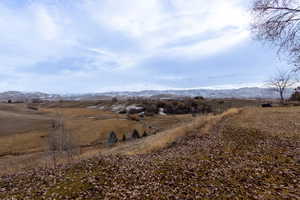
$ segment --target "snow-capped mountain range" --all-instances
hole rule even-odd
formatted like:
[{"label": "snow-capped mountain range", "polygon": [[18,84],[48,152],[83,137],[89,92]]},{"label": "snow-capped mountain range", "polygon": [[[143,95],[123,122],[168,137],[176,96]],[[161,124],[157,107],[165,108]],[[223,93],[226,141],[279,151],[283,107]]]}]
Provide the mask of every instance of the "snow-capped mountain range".
[{"label": "snow-capped mountain range", "polygon": [[[200,89],[178,90],[157,90],[131,91],[109,92],[97,93],[75,94],[51,94],[39,92],[27,92],[11,91],[0,93],[0,101],[6,101],[10,99],[14,101],[23,101],[35,99],[47,100],[51,101],[64,100],[92,100],[107,99],[113,97],[124,97],[122,98],[131,97],[152,97],[156,98],[180,96],[190,96],[188,97],[202,96],[205,98],[240,98],[244,99],[255,98],[262,98],[273,99],[278,98],[278,93],[270,88],[246,87],[248,88],[230,89],[220,89],[216,90],[210,89]],[[295,91],[291,88],[287,88],[285,96],[288,97]]]}]

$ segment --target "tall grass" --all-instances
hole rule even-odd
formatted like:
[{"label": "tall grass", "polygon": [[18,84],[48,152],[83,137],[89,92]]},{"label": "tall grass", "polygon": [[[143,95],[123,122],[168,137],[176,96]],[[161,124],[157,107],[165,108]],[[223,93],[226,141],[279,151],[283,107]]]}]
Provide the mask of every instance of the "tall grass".
[{"label": "tall grass", "polygon": [[[167,147],[173,143],[173,142],[182,137],[194,134],[210,134],[212,128],[221,120],[226,117],[239,113],[241,109],[235,109],[233,108],[221,114],[217,115],[211,115],[213,114],[199,116],[195,118],[190,122],[186,122],[168,130],[157,133],[157,134],[142,138],[142,139],[125,142],[119,144],[114,147],[104,148],[105,147],[95,149],[95,148],[88,149],[87,151],[82,151],[80,155],[76,155],[75,159],[71,162],[78,162],[82,160],[94,157],[99,155],[116,154],[130,155],[143,154],[151,153],[156,151]],[[8,161],[1,163],[6,163],[0,166],[0,174],[6,174],[18,172],[23,170],[28,169],[35,167],[53,167],[53,157],[49,156],[45,156],[42,152],[39,153],[31,154],[19,156],[13,159],[9,158],[1,158]],[[58,156],[55,151],[55,165],[59,165],[68,163],[69,161],[68,157],[64,156]],[[54,142],[59,144],[64,143],[59,137],[54,137]],[[51,154],[48,147],[44,146],[44,150]],[[59,131],[54,129],[53,131]],[[44,145],[48,145],[45,142]]]},{"label": "tall grass", "polygon": [[165,131],[159,133],[155,135],[150,136],[142,140],[131,143],[123,144],[109,150],[103,153],[107,154],[124,154],[128,155],[143,154],[150,153],[167,147],[177,140],[178,138],[194,134],[209,134],[212,128],[219,122],[226,117],[237,114],[241,111],[241,109],[233,108],[221,114],[217,115],[210,115],[212,114],[196,117],[191,123],[183,124],[178,127]]}]

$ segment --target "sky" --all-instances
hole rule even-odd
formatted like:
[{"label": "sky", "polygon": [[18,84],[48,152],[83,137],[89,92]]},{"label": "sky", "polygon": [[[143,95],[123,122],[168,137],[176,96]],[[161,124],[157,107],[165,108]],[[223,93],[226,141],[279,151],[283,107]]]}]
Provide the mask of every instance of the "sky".
[{"label": "sky", "polygon": [[82,93],[112,91],[131,91],[155,89],[159,90],[168,89],[212,88],[217,89],[261,86],[268,77],[274,72],[275,68],[283,64],[277,59],[276,50],[270,46],[254,40],[249,28],[251,17],[248,11],[252,0],[111,0],[0,0],[0,91],[16,90],[21,91],[38,91],[52,93]]}]

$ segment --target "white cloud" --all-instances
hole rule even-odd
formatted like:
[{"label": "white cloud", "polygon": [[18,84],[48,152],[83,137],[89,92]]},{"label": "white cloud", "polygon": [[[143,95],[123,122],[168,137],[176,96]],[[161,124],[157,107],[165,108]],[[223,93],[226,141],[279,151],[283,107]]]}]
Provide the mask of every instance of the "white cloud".
[{"label": "white cloud", "polygon": [[[51,6],[33,1],[33,3],[23,8],[22,12],[16,13],[12,10],[0,5],[1,16],[0,25],[1,35],[4,40],[12,41],[12,42],[21,54],[30,54],[25,56],[36,60],[53,59],[67,55],[71,52],[75,55],[74,48],[86,47],[86,44],[101,38],[101,27],[107,28],[106,32],[112,32],[116,31],[127,36],[138,44],[140,48],[140,52],[130,52],[130,46],[128,52],[121,54],[110,50],[110,55],[103,55],[104,62],[110,61],[119,63],[120,67],[129,66],[133,66],[140,62],[141,60],[161,54],[167,54],[171,56],[197,56],[202,55],[205,49],[205,54],[216,53],[220,50],[228,48],[247,38],[246,30],[248,21],[245,10],[237,4],[237,0],[224,1],[214,0],[209,1],[192,0],[188,1],[184,0],[165,1],[157,0],[149,0],[145,1],[137,0],[124,1],[112,0],[82,0],[80,4],[74,3],[74,10],[69,11],[65,11],[63,5]],[[190,37],[196,38],[192,45],[186,45],[175,47],[168,47],[169,44]],[[220,33],[213,38],[209,39],[204,37],[207,33]],[[91,49],[106,49],[98,43],[96,46],[87,47]],[[234,28],[234,31],[225,29],[229,27]],[[80,12],[76,16],[71,12]],[[94,60],[100,60],[99,54]],[[93,35],[86,28],[92,29]],[[83,22],[89,24],[88,28]],[[57,4],[63,4],[59,0]],[[84,20],[80,19],[83,14]]]},{"label": "white cloud", "polygon": [[193,89],[210,89],[217,90],[232,89],[236,89],[250,87],[256,87],[263,88],[265,87],[264,83],[258,82],[254,83],[247,83],[231,84],[215,85],[204,87],[198,87]]},{"label": "white cloud", "polygon": [[[237,35],[244,34],[249,20],[244,9],[234,0],[226,1],[213,0],[209,1],[189,0],[180,0],[168,1],[170,5],[163,5],[167,1],[155,0],[143,1],[139,0],[123,1],[109,0],[111,1],[91,1],[94,3],[86,5],[86,9],[93,14],[95,18],[100,24],[104,24],[111,29],[123,32],[138,40],[144,47],[145,54],[152,54],[155,52],[168,51],[165,46],[173,41],[177,41],[183,38],[204,34],[208,32],[221,32],[235,38]],[[220,44],[217,46],[222,49],[227,47],[230,41],[235,44],[237,40],[229,40],[221,35],[219,38],[215,38],[217,41],[224,40],[225,47]],[[233,27],[237,30],[233,32],[223,30],[228,27]],[[201,38],[198,42],[199,43],[206,39]],[[105,5],[99,10],[99,5]],[[193,50],[192,45],[190,50]]]},{"label": "white cloud", "polygon": [[115,53],[111,51],[105,50],[107,49],[97,48],[88,48],[85,50],[87,50],[96,54],[91,55],[94,61],[93,60],[93,65],[98,66],[104,70],[105,71],[116,71],[125,70],[129,68],[130,68],[136,64],[139,58],[137,58],[133,55],[121,53]]},{"label": "white cloud", "polygon": [[110,86],[106,87],[102,87],[101,90],[96,91],[99,92],[105,92],[122,91],[134,91],[151,90],[165,90],[170,89],[170,87],[160,84],[150,83],[146,83],[140,82],[142,83],[136,83],[124,85]]},{"label": "white cloud", "polygon": [[0,3],[0,38],[1,36],[0,45],[0,57],[1,63],[0,67],[5,69],[9,68],[17,70],[34,65],[40,62],[45,62],[52,59],[60,59],[74,51],[75,40],[70,42],[71,35],[66,34],[65,29],[61,28],[62,24],[56,19],[59,18],[58,14],[51,11],[46,5],[38,4],[29,4],[24,6],[24,8],[16,11],[12,8],[6,7]]},{"label": "white cloud", "polygon": [[187,79],[187,77],[177,75],[173,75],[171,74],[169,75],[159,76],[155,78],[159,80],[170,81],[178,81]]},{"label": "white cloud", "polygon": [[163,52],[165,56],[171,55],[175,57],[176,56],[183,56],[186,58],[198,58],[201,56],[205,56],[217,53],[221,51],[227,50],[228,48],[232,47],[249,38],[250,33],[247,31],[231,31],[224,33],[221,35],[212,39],[209,39],[197,42],[197,43],[186,46],[181,46],[167,49]]},{"label": "white cloud", "polygon": [[52,41],[59,38],[59,28],[57,24],[55,22],[53,18],[46,9],[45,7],[41,6],[37,6],[34,10],[35,17],[37,25],[37,29],[41,36],[43,40],[52,40]]},{"label": "white cloud", "polygon": [[[129,0],[125,1],[115,0],[46,1],[33,0],[16,9],[0,1],[0,69],[5,76],[19,77],[18,81],[12,78],[9,82],[11,86],[14,80],[17,86],[24,89],[40,85],[30,81],[48,84],[58,82],[68,84],[72,81],[95,80],[106,72],[114,79],[120,79],[121,75],[128,77],[141,77],[148,73],[137,71],[145,61],[159,57],[166,57],[174,59],[191,59],[215,54],[228,49],[247,39],[248,35],[247,26],[249,20],[244,8],[239,3],[243,0],[228,0],[224,1],[216,0],[170,0]],[[69,68],[70,63],[63,63],[57,75],[41,74],[37,77],[35,72],[31,73],[26,69],[35,66],[41,68],[45,67],[44,64],[52,63],[50,67],[57,68],[56,63],[62,62],[66,58],[84,58],[82,63],[76,63],[79,69],[73,70]],[[185,76],[170,76],[161,75],[158,79],[166,81],[178,81],[183,80]],[[140,86],[135,86],[128,84],[135,88],[151,88],[154,83],[145,84],[138,80]],[[49,78],[57,81],[43,81]],[[157,84],[157,89],[165,87]],[[2,82],[4,89],[8,87]],[[68,82],[62,81],[68,77]],[[21,84],[21,80],[27,84]],[[101,79],[97,84],[101,84]]]}]

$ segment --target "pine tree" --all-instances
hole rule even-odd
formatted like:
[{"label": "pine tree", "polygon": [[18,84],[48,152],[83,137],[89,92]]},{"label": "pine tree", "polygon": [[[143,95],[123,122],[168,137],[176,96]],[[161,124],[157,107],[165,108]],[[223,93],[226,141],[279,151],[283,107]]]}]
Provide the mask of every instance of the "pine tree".
[{"label": "pine tree", "polygon": [[118,139],[116,133],[113,131],[112,131],[109,136],[108,139],[107,143],[110,145],[112,145],[118,142]]},{"label": "pine tree", "polygon": [[132,138],[135,139],[141,138],[140,137],[139,133],[135,128],[132,134]]}]

